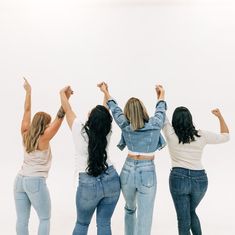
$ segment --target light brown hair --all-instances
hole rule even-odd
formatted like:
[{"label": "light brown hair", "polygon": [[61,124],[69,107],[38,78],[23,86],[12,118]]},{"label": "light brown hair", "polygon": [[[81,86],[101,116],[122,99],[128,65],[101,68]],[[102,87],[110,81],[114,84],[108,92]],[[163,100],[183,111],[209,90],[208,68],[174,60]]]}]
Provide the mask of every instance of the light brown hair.
[{"label": "light brown hair", "polygon": [[51,121],[51,116],[48,114],[44,112],[39,112],[34,115],[34,116],[29,129],[24,135],[23,137],[23,141],[26,151],[27,152],[29,153],[36,150],[38,145],[38,141],[40,136],[43,135],[45,130],[50,123]]},{"label": "light brown hair", "polygon": [[138,98],[132,97],[127,102],[124,109],[124,114],[129,121],[133,130],[135,131],[136,130],[143,128],[145,124],[149,119],[149,117],[146,109],[144,105]]}]

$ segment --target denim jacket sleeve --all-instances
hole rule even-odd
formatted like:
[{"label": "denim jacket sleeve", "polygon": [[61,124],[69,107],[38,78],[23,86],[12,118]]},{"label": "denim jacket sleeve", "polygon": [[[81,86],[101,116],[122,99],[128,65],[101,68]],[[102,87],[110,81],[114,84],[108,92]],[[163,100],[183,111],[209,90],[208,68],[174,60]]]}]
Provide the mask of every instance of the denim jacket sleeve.
[{"label": "denim jacket sleeve", "polygon": [[107,104],[112,113],[114,119],[118,126],[122,129],[129,125],[129,123],[124,114],[122,110],[118,105],[113,99],[111,99],[107,101]]},{"label": "denim jacket sleeve", "polygon": [[124,138],[123,134],[121,134],[121,138],[117,146],[121,151],[126,147],[126,142]]},{"label": "denim jacket sleeve", "polygon": [[160,133],[158,145],[158,150],[160,150],[164,148],[167,144],[164,138],[161,133]]},{"label": "denim jacket sleeve", "polygon": [[164,124],[165,120],[167,105],[165,101],[161,100],[162,101],[158,101],[157,105],[156,103],[156,108],[154,116],[150,118],[149,123],[153,125],[154,126],[159,127],[157,128],[162,129]]}]

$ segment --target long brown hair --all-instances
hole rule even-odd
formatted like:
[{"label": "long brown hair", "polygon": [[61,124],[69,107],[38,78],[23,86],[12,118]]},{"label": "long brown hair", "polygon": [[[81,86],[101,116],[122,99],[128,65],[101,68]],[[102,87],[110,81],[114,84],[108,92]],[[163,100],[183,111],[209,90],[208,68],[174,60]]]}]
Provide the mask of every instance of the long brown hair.
[{"label": "long brown hair", "polygon": [[124,109],[124,114],[129,121],[133,130],[137,130],[143,128],[145,124],[145,122],[148,122],[149,118],[147,111],[144,105],[138,98],[132,97],[127,102]]},{"label": "long brown hair", "polygon": [[34,116],[29,129],[24,135],[23,137],[23,141],[25,148],[26,152],[30,153],[31,152],[36,150],[37,148],[39,137],[44,134],[44,132],[48,125],[50,124],[51,120],[51,116],[48,114],[44,112],[37,112]]}]

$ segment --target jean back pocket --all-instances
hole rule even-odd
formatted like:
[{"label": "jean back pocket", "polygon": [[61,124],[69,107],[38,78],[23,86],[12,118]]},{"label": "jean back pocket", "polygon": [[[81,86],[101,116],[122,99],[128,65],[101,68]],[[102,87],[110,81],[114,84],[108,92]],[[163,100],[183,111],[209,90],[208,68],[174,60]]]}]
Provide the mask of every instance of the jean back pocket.
[{"label": "jean back pocket", "polygon": [[150,188],[154,186],[155,178],[155,172],[153,171],[144,171],[140,172],[140,175],[141,185],[145,187]]},{"label": "jean back pocket", "polygon": [[31,193],[35,193],[39,192],[40,188],[40,184],[41,180],[38,178],[32,179],[34,178],[26,178],[25,181],[25,191]]},{"label": "jean back pocket", "polygon": [[85,183],[81,183],[80,181],[78,189],[78,196],[83,200],[88,201],[95,200],[97,197],[97,192],[96,185],[91,183],[89,184]]}]

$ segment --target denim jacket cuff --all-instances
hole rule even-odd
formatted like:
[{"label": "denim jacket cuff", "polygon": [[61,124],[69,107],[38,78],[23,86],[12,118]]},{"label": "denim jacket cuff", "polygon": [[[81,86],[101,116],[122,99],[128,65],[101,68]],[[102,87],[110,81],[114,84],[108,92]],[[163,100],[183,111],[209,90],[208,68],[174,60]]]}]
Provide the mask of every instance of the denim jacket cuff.
[{"label": "denim jacket cuff", "polygon": [[167,109],[167,105],[166,101],[162,100],[159,100],[156,105],[156,109],[158,106],[164,107],[166,111]]},{"label": "denim jacket cuff", "polygon": [[108,99],[108,101],[106,103],[109,108],[110,109],[113,101],[114,104],[118,104],[117,103],[113,98],[112,98]]}]

